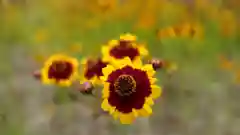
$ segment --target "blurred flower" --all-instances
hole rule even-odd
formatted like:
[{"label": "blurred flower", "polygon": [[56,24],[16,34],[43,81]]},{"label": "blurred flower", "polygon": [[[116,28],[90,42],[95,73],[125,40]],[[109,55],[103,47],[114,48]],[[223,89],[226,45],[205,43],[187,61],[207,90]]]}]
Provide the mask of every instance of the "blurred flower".
[{"label": "blurred flower", "polygon": [[182,23],[184,24],[180,25],[181,29],[180,37],[181,36],[194,39],[201,39],[201,38],[203,35],[203,30],[201,26],[199,25],[201,24],[196,23],[192,23],[186,22],[188,23]]},{"label": "blurred flower", "polygon": [[166,38],[179,37],[183,37],[195,39],[201,39],[203,35],[203,30],[201,26],[199,25],[201,24],[195,23],[182,23],[184,24],[180,24],[169,27],[164,28],[160,30],[157,30],[157,36],[159,39]]},{"label": "blurred flower", "polygon": [[115,8],[118,1],[119,0],[97,0],[97,2],[99,6],[103,12],[106,12]]},{"label": "blurred flower", "polygon": [[157,31],[157,35],[158,39],[166,38],[170,38],[178,36],[180,32],[180,29],[177,27],[165,27],[167,28],[159,29]]},{"label": "blurred flower", "polygon": [[135,24],[136,28],[144,29],[148,29],[151,28],[155,25],[156,21],[156,17],[153,13],[145,12],[147,13],[143,13],[139,18],[136,25]]},{"label": "blurred flower", "polygon": [[220,67],[225,70],[232,70],[233,68],[233,62],[227,58],[223,55],[221,55],[219,56],[220,62]]},{"label": "blurred flower", "polygon": [[78,43],[74,43],[68,46],[68,51],[72,53],[80,53],[82,50],[82,44]]},{"label": "blurred flower", "polygon": [[234,35],[237,31],[237,23],[236,19],[234,15],[231,11],[227,10],[223,10],[221,11],[220,12],[220,21],[219,19],[220,27],[220,31],[223,36],[230,36]]},{"label": "blurred flower", "polygon": [[44,66],[41,71],[41,79],[44,84],[57,84],[63,86],[70,86],[73,80],[77,79],[78,75],[78,63],[77,59],[65,55],[59,54],[55,54],[57,55],[52,55],[44,64]]},{"label": "blurred flower", "polygon": [[46,29],[41,29],[37,30],[37,32],[35,33],[35,37],[34,37],[36,42],[39,43],[45,42],[48,38],[48,33]]},{"label": "blurred flower", "polygon": [[166,70],[168,74],[171,74],[178,70],[178,66],[175,62],[165,61],[165,65],[164,65]]},{"label": "blurred flower", "polygon": [[96,84],[101,84],[100,77],[101,76],[103,75],[102,70],[103,68],[107,66],[108,63],[103,61],[99,58],[97,59],[83,59],[81,63],[83,66],[83,75],[81,77],[81,81],[84,82],[89,81],[95,85]]},{"label": "blurred flower", "polygon": [[109,65],[103,69],[104,76],[101,78],[104,82],[104,87],[102,92],[103,100],[101,107],[104,111],[108,111],[115,119],[119,118],[122,124],[130,124],[139,116],[147,117],[153,113],[151,107],[154,103],[153,99],[158,98],[161,94],[161,88],[154,83],[158,80],[154,76],[155,72],[151,64],[142,65],[141,59],[136,59],[133,63],[127,56],[126,58],[119,60],[113,62],[112,65]]},{"label": "blurred flower", "polygon": [[106,61],[110,61],[114,60],[123,59],[124,57],[128,57],[132,60],[134,60],[138,57],[144,56],[148,55],[148,51],[144,46],[144,45],[136,43],[136,36],[129,34],[123,34],[125,35],[121,35],[119,40],[113,40],[109,41],[108,45],[102,47],[103,60]]},{"label": "blurred flower", "polygon": [[240,70],[237,70],[235,74],[235,81],[238,85],[240,82]]}]

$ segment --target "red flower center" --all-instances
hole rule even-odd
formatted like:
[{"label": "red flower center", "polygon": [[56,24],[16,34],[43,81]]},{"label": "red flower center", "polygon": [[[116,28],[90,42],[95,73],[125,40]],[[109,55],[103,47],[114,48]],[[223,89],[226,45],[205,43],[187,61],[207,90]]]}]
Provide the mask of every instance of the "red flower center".
[{"label": "red flower center", "polygon": [[120,96],[128,96],[132,94],[134,91],[135,93],[136,87],[136,82],[132,76],[128,75],[120,75],[117,80],[116,80],[114,84],[115,90]]},{"label": "red flower center", "polygon": [[121,59],[125,57],[129,57],[131,60],[135,60],[133,59],[141,54],[140,53],[138,49],[133,47],[132,44],[132,42],[124,40],[120,40],[118,45],[114,47],[110,50],[110,55],[115,58],[117,59]]},{"label": "red flower center", "polygon": [[87,68],[84,75],[87,79],[91,79],[95,76],[99,77],[102,76],[103,76],[102,69],[107,66],[107,63],[102,61],[101,59],[96,60],[98,61],[94,60],[88,60],[86,67]]},{"label": "red flower center", "polygon": [[57,81],[62,80],[69,79],[73,72],[73,65],[71,63],[64,61],[54,61],[50,67],[49,66],[48,75],[49,78],[53,78],[57,80]]}]

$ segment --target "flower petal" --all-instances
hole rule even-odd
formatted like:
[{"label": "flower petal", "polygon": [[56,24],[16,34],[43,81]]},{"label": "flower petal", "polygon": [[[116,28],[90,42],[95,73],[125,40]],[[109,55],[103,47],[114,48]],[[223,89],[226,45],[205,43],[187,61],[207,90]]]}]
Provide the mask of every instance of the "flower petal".
[{"label": "flower petal", "polygon": [[111,106],[108,101],[108,99],[104,99],[101,105],[101,108],[105,111],[110,111],[112,107]]},{"label": "flower petal", "polygon": [[154,99],[159,98],[157,97],[161,97],[160,96],[162,92],[162,91],[161,87],[160,87],[156,85],[151,85],[152,91],[151,97]]},{"label": "flower petal", "polygon": [[104,98],[108,98],[109,96],[109,90],[110,84],[106,82],[105,81],[104,86],[102,92],[102,97]]},{"label": "flower petal", "polygon": [[148,116],[152,114],[152,109],[148,104],[144,104],[143,108],[139,110],[138,111],[139,116],[147,117]]},{"label": "flower petal", "polygon": [[113,66],[109,65],[108,65],[102,69],[103,75],[106,77],[114,71],[115,69]]},{"label": "flower petal", "polygon": [[[109,46],[112,47],[119,44],[119,41],[117,40],[110,40],[108,43]],[[109,50],[110,50],[110,49],[109,48]]]},{"label": "flower petal", "polygon": [[142,65],[142,61],[140,57],[136,57],[133,62],[134,67],[139,68],[141,68],[143,64]]},{"label": "flower petal", "polygon": [[153,84],[157,82],[157,78],[150,78],[150,83]]},{"label": "flower petal", "polygon": [[135,117],[133,113],[123,114],[125,113],[121,113],[119,114],[120,122],[123,124],[132,124],[135,119]]},{"label": "flower petal", "polygon": [[142,45],[138,47],[140,54],[145,56],[149,54],[148,50]]},{"label": "flower petal", "polygon": [[125,58],[118,60],[114,60],[113,63],[116,68],[121,68],[128,65],[132,67],[133,67],[133,64],[130,58],[129,57],[125,57]]},{"label": "flower petal", "polygon": [[134,41],[138,40],[137,39],[136,36],[133,35],[129,33],[121,35],[120,36],[120,40]]},{"label": "flower petal", "polygon": [[146,71],[149,77],[151,77],[155,75],[156,71],[155,72],[151,64],[147,64],[143,66],[142,69],[142,70]]},{"label": "flower petal", "polygon": [[109,51],[109,47],[107,46],[102,46],[101,51],[103,55],[108,55]]},{"label": "flower petal", "polygon": [[154,105],[154,102],[152,98],[151,97],[147,97],[145,100],[146,104],[150,105],[150,106]]}]

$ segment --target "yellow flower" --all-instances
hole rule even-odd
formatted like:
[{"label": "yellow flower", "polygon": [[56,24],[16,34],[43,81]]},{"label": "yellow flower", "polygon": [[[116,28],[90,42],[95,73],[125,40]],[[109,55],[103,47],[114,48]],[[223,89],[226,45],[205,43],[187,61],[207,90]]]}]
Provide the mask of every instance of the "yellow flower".
[{"label": "yellow flower", "polygon": [[48,38],[48,34],[47,30],[43,29],[40,29],[36,32],[35,37],[35,41],[38,43],[45,42]]},{"label": "yellow flower", "polygon": [[62,86],[70,86],[74,80],[78,78],[78,60],[69,56],[61,54],[55,54],[57,55],[52,55],[49,59],[48,58],[44,64],[44,66],[41,70],[41,79],[44,85],[45,84],[56,84]]},{"label": "yellow flower", "polygon": [[140,57],[146,56],[148,55],[148,51],[143,44],[138,44],[137,41],[136,36],[128,33],[126,34],[121,35],[119,40],[113,40],[109,41],[108,45],[102,47],[103,61],[112,61],[122,59],[126,57],[129,57],[133,62],[137,57],[141,56]]},{"label": "yellow flower", "polygon": [[180,24],[169,27],[163,28],[165,29],[159,30],[157,32],[157,36],[159,39],[164,38],[182,37],[197,39],[198,39],[202,38],[203,34],[203,30],[201,26],[199,25],[201,24],[193,23],[182,23],[184,24]]},{"label": "yellow flower", "polygon": [[124,57],[126,58],[120,60],[114,61],[110,64],[103,68],[103,75],[101,78],[104,84],[104,87],[102,91],[102,95],[103,101],[101,106],[103,110],[108,112],[116,119],[120,119],[121,124],[130,124],[138,117],[147,117],[151,115],[152,111],[151,107],[154,103],[154,99],[158,98],[161,94],[162,91],[160,87],[155,84],[157,80],[154,76],[155,72],[151,64],[143,65],[139,57],[133,63],[128,57]]},{"label": "yellow flower", "polygon": [[100,84],[101,84],[100,77],[101,76],[103,75],[102,70],[103,68],[107,66],[108,63],[101,60],[100,58],[96,59],[86,59],[84,58],[81,62],[83,69],[81,77],[81,82],[85,82],[90,81],[93,85]]}]

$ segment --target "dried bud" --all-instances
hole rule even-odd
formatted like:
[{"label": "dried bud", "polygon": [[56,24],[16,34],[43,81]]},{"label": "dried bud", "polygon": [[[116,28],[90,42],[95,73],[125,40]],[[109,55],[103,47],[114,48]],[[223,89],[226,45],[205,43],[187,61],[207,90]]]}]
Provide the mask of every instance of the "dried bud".
[{"label": "dried bud", "polygon": [[41,78],[41,74],[39,70],[37,70],[33,72],[33,77],[38,80],[42,79]]},{"label": "dried bud", "polygon": [[152,64],[154,70],[157,70],[163,68],[164,64],[164,61],[159,59],[154,58],[154,59],[148,61],[149,64]]},{"label": "dried bud", "polygon": [[81,84],[81,87],[77,90],[80,91],[82,94],[87,95],[93,95],[93,90],[94,88],[92,83],[90,82],[83,82],[85,83]]}]

